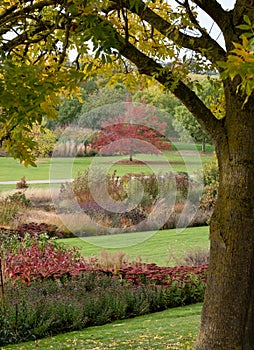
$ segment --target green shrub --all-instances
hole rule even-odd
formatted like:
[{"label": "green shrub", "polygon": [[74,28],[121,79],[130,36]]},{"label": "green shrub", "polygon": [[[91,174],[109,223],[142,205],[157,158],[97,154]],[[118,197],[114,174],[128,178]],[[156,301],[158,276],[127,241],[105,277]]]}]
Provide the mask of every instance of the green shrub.
[{"label": "green shrub", "polygon": [[197,176],[200,182],[203,182],[204,186],[207,186],[214,185],[218,187],[219,183],[219,171],[217,158],[214,159],[208,163],[204,164],[203,169],[203,174],[198,173]]},{"label": "green shrub", "polygon": [[13,204],[17,204],[23,207],[29,207],[31,205],[31,201],[28,199],[26,197],[24,193],[19,191],[20,192],[16,192],[12,195],[9,195],[6,197],[6,201],[11,203]]},{"label": "green shrub", "polygon": [[14,284],[10,280],[6,281],[4,298],[0,306],[0,346],[12,343],[41,338],[68,331],[79,330],[92,325],[100,325],[117,320],[162,310],[171,307],[202,301],[204,293],[205,284],[200,276],[190,275],[187,280],[172,283],[168,286],[157,286],[153,284],[143,285],[134,285],[113,275],[98,271],[86,271],[78,276],[59,280],[46,279],[39,281],[33,281],[28,285],[18,282]]},{"label": "green shrub", "polygon": [[31,134],[31,136],[36,143],[36,146],[34,150],[34,155],[37,157],[50,157],[54,149],[57,139],[57,138],[53,131],[45,127],[43,132],[41,132],[40,127],[36,125],[33,126],[33,131]]},{"label": "green shrub", "polygon": [[138,261],[130,263],[123,253],[112,257],[103,255],[101,259],[84,260],[75,249],[68,250],[63,246],[48,240],[47,234],[32,238],[28,233],[21,238],[18,236],[6,234],[8,238],[0,236],[1,250],[6,252],[2,255],[4,284],[0,299],[0,346],[43,337],[64,332],[81,329],[88,326],[105,324],[114,320],[127,318],[165,309],[171,307],[183,305],[203,300],[206,278],[207,265],[196,267],[185,266],[173,267],[162,267],[152,263],[148,264]]},{"label": "green shrub", "polygon": [[203,177],[199,173],[198,176],[199,181],[204,183],[204,187],[202,195],[200,202],[200,208],[204,210],[209,211],[213,209],[216,203],[218,193],[219,183],[219,172],[218,163],[217,159],[215,159],[210,162],[204,165],[203,170]]}]

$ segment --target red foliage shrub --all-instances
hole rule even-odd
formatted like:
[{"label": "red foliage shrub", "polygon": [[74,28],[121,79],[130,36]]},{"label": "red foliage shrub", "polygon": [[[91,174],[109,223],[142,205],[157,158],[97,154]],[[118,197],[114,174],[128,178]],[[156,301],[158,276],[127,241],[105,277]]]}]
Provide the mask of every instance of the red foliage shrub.
[{"label": "red foliage shrub", "polygon": [[51,242],[47,242],[43,244],[39,244],[38,242],[34,242],[29,246],[20,247],[17,252],[7,252],[4,272],[5,276],[12,278],[15,281],[20,278],[23,283],[29,284],[33,280],[51,278],[59,278],[65,275],[77,275],[82,271],[89,269],[89,268],[84,259],[80,258],[75,248],[67,250],[62,247]]},{"label": "red foliage shrub", "polygon": [[181,266],[171,267],[159,266],[154,263],[149,263],[135,262],[126,264],[121,266],[116,271],[115,267],[105,268],[101,268],[98,263],[96,267],[96,259],[93,263],[93,269],[102,271],[113,276],[117,276],[122,279],[130,282],[135,285],[154,285],[167,287],[174,283],[182,284],[183,283],[193,283],[193,275],[200,279],[204,282],[206,282],[208,268],[208,264],[204,264],[199,266]]},{"label": "red foliage shrub", "polygon": [[105,268],[99,265],[95,260],[89,263],[83,258],[79,254],[75,248],[68,250],[62,246],[48,241],[41,243],[37,241],[32,241],[30,246],[20,246],[16,252],[6,252],[6,261],[4,271],[5,276],[11,278],[15,281],[19,279],[26,284],[30,284],[32,280],[45,279],[49,278],[58,279],[64,276],[77,276],[83,271],[93,270],[102,272],[115,278],[119,278],[127,281],[132,284],[140,286],[147,285],[153,285],[167,287],[174,283],[179,285],[190,283],[195,283],[193,276],[206,283],[206,276],[208,265],[194,266],[186,266],[168,267],[158,266],[153,263],[149,263],[135,262],[119,266],[116,271],[115,267]]},{"label": "red foliage shrub", "polygon": [[137,285],[143,285],[152,284],[166,287],[170,285],[174,282],[183,283],[192,283],[192,279],[190,276],[194,275],[199,277],[206,281],[206,276],[208,268],[208,265],[203,265],[196,267],[190,266],[186,266],[168,267],[158,266],[154,263],[148,264],[141,263],[140,266],[123,266],[119,271],[120,276],[126,279]]}]

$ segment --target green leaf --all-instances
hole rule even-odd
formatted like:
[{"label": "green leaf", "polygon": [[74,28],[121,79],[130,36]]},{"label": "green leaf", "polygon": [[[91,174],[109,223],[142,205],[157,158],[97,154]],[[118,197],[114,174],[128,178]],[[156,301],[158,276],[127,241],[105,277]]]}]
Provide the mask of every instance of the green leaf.
[{"label": "green leaf", "polygon": [[253,37],[253,33],[249,32],[245,32],[244,34],[246,38],[250,38]]},{"label": "green leaf", "polygon": [[139,6],[138,2],[136,1],[138,0],[130,0],[130,6],[131,10],[133,7],[137,13],[138,12]]},{"label": "green leaf", "polygon": [[246,24],[247,23],[250,27],[252,24],[250,18],[246,15],[244,15],[243,18]]},{"label": "green leaf", "polygon": [[251,26],[247,24],[242,24],[240,25],[239,25],[236,27],[242,30],[251,30]]}]

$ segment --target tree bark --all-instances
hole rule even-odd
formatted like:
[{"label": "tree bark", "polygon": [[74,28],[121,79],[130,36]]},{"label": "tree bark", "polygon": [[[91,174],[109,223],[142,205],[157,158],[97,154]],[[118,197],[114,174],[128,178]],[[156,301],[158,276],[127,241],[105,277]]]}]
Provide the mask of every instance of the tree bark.
[{"label": "tree bark", "polygon": [[195,348],[197,350],[250,350],[254,348],[254,221],[254,120],[250,105],[254,103],[253,96],[243,109],[242,101],[235,95],[230,93],[230,89],[226,89],[226,99],[227,99],[224,137],[217,138],[215,146],[220,170],[220,183],[217,204],[211,221],[210,232],[210,261],[208,279],[200,327]]}]

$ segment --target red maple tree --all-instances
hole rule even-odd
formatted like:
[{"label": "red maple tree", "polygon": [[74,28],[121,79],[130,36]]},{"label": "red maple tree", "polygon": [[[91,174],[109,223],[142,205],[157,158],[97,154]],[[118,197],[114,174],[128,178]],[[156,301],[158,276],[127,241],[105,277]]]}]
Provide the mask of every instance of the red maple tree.
[{"label": "red maple tree", "polygon": [[165,137],[166,122],[159,122],[158,116],[154,114],[150,106],[149,110],[142,105],[140,106],[131,106],[131,115],[129,111],[124,115],[115,118],[111,118],[106,122],[102,122],[102,129],[94,139],[91,145],[92,148],[98,151],[103,155],[112,155],[119,154],[124,155],[128,154],[131,162],[135,153],[162,154],[161,150],[171,150],[171,143]]}]

